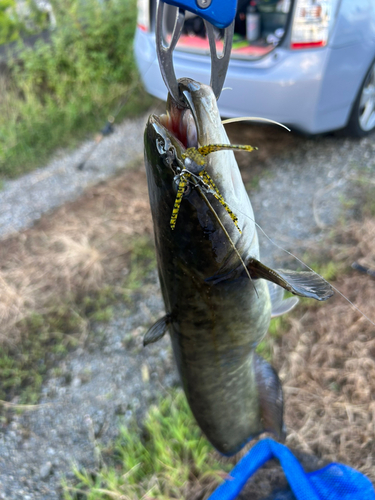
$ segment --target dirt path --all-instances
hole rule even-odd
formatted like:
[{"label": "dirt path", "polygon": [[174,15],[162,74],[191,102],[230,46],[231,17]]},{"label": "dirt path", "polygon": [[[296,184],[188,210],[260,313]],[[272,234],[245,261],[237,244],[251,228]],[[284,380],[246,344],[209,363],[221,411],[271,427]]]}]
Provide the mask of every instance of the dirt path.
[{"label": "dirt path", "polygon": [[[141,416],[151,401],[168,387],[178,383],[167,338],[145,350],[141,346],[143,332],[162,312],[163,307],[155,273],[148,276],[147,280],[133,297],[133,305],[119,306],[110,324],[94,324],[80,347],[68,355],[57,369],[49,374],[43,386],[40,406],[5,422],[0,432],[0,498],[32,500],[60,498],[60,481],[63,476],[71,477],[71,464],[76,463],[80,467],[95,468],[100,460],[96,443],[106,443],[115,436],[119,419]],[[359,178],[373,178],[375,169],[375,137],[357,141],[332,137],[309,139],[271,127],[231,126],[229,132],[232,142],[259,146],[258,153],[238,155],[244,179],[248,186],[257,221],[269,235],[284,247],[300,255],[307,249],[322,241],[343,212],[343,202],[350,201],[352,189]],[[132,195],[124,188],[122,193],[112,185],[126,185],[129,174],[141,183],[145,183],[144,172],[124,172],[106,191],[106,185],[89,189],[82,200],[67,205],[51,216],[43,217],[39,224],[14,240],[13,254],[17,255],[17,244],[42,233],[48,236],[72,227],[71,221],[74,217],[74,234],[86,235],[94,248],[105,254],[106,229],[117,217],[119,226],[126,225],[127,215],[120,211],[134,203],[140,204],[130,217],[139,216],[149,228],[149,213],[142,203],[145,196],[144,188]],[[267,262],[284,262],[291,259],[261,237],[261,248]],[[90,225],[88,215],[95,209],[95,223]],[[124,231],[124,235],[131,239],[133,233]],[[22,189],[27,189],[27,184],[21,183]],[[1,244],[9,246],[9,240]]]}]

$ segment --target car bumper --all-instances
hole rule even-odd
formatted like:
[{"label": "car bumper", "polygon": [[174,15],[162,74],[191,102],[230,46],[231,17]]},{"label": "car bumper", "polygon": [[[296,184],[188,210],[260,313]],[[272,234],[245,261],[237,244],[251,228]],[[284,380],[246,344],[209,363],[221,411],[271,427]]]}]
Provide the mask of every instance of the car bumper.
[{"label": "car bumper", "polygon": [[[326,100],[324,94],[326,65],[330,62],[332,49],[328,48],[295,52],[279,47],[261,59],[253,61],[232,58],[229,67],[224,87],[218,103],[221,114],[226,117],[255,116],[275,120],[306,133],[315,134],[344,127],[347,122],[354,96],[343,96],[338,99]],[[155,49],[155,39],[153,35],[137,29],[134,48],[138,66],[147,91],[158,98],[166,100],[167,92],[161,76]],[[174,67],[177,78],[187,76],[203,83],[209,83],[210,74],[208,55],[174,51]],[[335,81],[330,81],[329,86],[335,85]]]}]

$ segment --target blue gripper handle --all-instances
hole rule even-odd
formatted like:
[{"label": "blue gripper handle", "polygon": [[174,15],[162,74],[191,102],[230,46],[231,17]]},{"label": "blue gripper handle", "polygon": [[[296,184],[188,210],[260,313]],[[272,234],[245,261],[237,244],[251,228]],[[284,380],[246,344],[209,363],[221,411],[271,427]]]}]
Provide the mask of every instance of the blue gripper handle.
[{"label": "blue gripper handle", "polygon": [[[235,17],[237,8],[237,0],[162,0],[166,3],[193,12],[218,28],[225,28],[231,24]],[[205,5],[208,7],[201,7]]]}]

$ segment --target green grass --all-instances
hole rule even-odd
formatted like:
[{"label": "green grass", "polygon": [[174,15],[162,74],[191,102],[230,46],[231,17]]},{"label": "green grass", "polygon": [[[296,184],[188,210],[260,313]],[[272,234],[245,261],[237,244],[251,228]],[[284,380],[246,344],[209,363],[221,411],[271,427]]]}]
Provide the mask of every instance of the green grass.
[{"label": "green grass", "polygon": [[219,482],[224,470],[231,468],[230,464],[223,465],[216,458],[212,447],[203,436],[193,417],[182,392],[177,392],[166,397],[150,408],[142,429],[135,423],[127,427],[121,427],[119,438],[112,445],[100,451],[105,465],[94,475],[88,471],[75,469],[77,483],[75,487],[69,487],[65,482],[64,489],[64,500],[76,500],[84,498],[88,500],[107,499],[141,499],[145,498],[167,500],[189,498],[193,490],[203,493],[212,491]]},{"label": "green grass", "polygon": [[153,270],[156,268],[156,258],[154,244],[147,235],[133,240],[131,245],[130,270],[126,280],[126,285],[124,288],[124,299],[128,299],[135,290],[139,289],[142,285],[146,276]]},{"label": "green grass", "polygon": [[[375,217],[375,185],[373,171],[374,173],[374,165],[369,165],[361,168],[356,162],[352,166],[356,171],[356,175],[351,179],[350,192],[338,196],[342,206],[342,212],[339,221],[342,227],[346,227],[348,219],[362,220],[367,217]],[[337,228],[334,233],[338,233]]]},{"label": "green grass", "polygon": [[256,174],[252,174],[251,179],[251,180],[245,183],[246,190],[249,191],[257,191],[260,185],[260,181],[263,179],[270,179],[274,176],[273,175],[272,173],[266,170],[265,169],[262,173]]},{"label": "green grass", "polygon": [[12,42],[18,39],[22,28],[22,24],[15,14],[15,8],[16,4],[15,0],[0,0],[0,45],[6,43]]},{"label": "green grass", "polygon": [[140,84],[133,56],[133,40],[136,18],[136,0],[109,0],[104,3],[98,0],[54,2],[58,27],[51,35],[51,42],[38,41],[32,49],[21,45],[15,61],[11,65],[9,78],[0,78],[0,177],[8,178],[17,176],[44,164],[56,148],[66,146],[72,147],[92,132],[98,132],[104,125],[108,116],[112,115],[127,95],[128,99],[117,119],[136,114],[148,107],[151,101]]}]

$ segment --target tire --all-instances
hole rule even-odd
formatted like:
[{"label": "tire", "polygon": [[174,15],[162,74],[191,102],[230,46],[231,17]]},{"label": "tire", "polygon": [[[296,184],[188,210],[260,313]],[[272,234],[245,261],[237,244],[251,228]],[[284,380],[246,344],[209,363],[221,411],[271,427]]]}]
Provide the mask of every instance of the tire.
[{"label": "tire", "polygon": [[375,130],[375,59],[369,69],[362,84],[353,107],[349,121],[345,131],[349,135],[356,137],[363,137],[368,135]]}]

